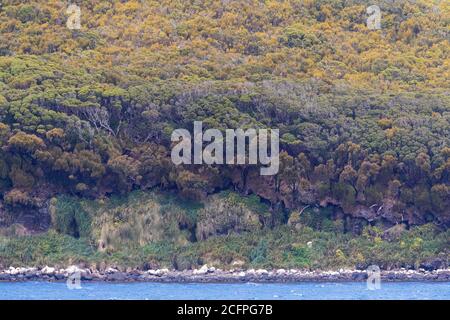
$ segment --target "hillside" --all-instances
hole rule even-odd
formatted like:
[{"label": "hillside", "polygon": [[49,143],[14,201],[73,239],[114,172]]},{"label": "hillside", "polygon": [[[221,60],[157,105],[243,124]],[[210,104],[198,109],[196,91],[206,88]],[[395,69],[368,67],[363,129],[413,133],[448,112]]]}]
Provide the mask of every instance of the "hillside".
[{"label": "hillside", "polygon": [[287,223],[273,225],[268,205],[261,204],[256,196],[243,196],[230,192],[220,192],[200,202],[183,200],[176,196],[165,193],[135,191],[125,196],[114,196],[105,200],[81,200],[76,197],[63,196],[51,199],[50,210],[52,225],[51,231],[31,236],[16,236],[24,230],[18,223],[0,231],[0,266],[55,266],[61,268],[76,263],[94,270],[104,271],[110,266],[124,271],[132,269],[143,270],[163,268],[182,270],[197,268],[205,264],[223,269],[252,268],[296,268],[310,270],[325,270],[345,268],[366,269],[369,265],[376,264],[381,268],[390,270],[399,268],[432,270],[449,267],[450,230],[443,231],[433,224],[412,227],[408,230],[400,224],[384,231],[379,227],[361,224],[361,235],[344,232],[349,220],[333,217],[332,209],[305,210],[302,215],[292,214]]},{"label": "hillside", "polygon": [[[85,226],[72,216],[61,228],[55,218],[54,199],[65,199],[71,203],[125,201],[130,194],[142,192],[150,197],[155,192],[174,195],[178,200],[215,205],[211,210],[202,210],[202,222],[176,218],[174,223],[185,227],[166,230],[155,207],[144,205],[142,215],[131,215],[126,223],[131,242],[143,247],[163,241],[181,246],[215,246],[226,235],[245,237],[257,231],[269,236],[296,230],[294,221],[305,213],[315,216],[327,211],[327,220],[343,224],[332,233],[341,237],[363,236],[365,228],[379,228],[378,232],[400,225],[407,229],[430,227],[443,237],[450,224],[450,3],[446,1],[378,1],[382,13],[380,30],[369,30],[366,25],[366,1],[353,0],[263,1],[202,0],[182,1],[74,1],[81,7],[81,30],[67,29],[67,2],[6,0],[0,7],[0,230],[9,244],[15,236],[47,233],[89,239],[87,248],[101,254],[99,247],[100,232],[114,211],[91,212]],[[172,130],[179,128],[192,129],[193,121],[203,121],[205,128],[276,128],[280,130],[280,172],[275,176],[261,177],[257,166],[192,165],[174,166],[170,157]],[[248,211],[245,219],[230,227],[226,218],[216,216],[224,204],[216,197],[231,190],[264,208],[264,215]],[[409,259],[409,264],[443,253],[448,245],[443,239],[426,257]],[[117,234],[109,245],[114,252],[114,239],[125,240]],[[260,241],[249,240],[248,247],[257,246]],[[224,226],[215,226],[212,222],[223,219]],[[84,227],[95,232],[83,234]]]}]

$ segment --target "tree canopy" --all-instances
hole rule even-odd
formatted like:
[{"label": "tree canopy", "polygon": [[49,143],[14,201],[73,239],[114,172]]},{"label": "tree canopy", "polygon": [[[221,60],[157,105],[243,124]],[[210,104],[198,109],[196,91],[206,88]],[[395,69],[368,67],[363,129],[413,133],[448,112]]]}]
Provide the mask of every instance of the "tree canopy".
[{"label": "tree canopy", "polygon": [[[234,188],[244,193],[254,193],[274,204],[292,208],[310,204],[332,204],[355,216],[363,208],[392,221],[439,222],[450,224],[450,112],[449,30],[450,4],[446,1],[380,1],[382,17],[380,30],[369,30],[366,25],[366,2],[361,0],[306,1],[252,0],[75,1],[81,9],[81,30],[72,30],[66,27],[68,3],[59,1],[28,1],[6,0],[0,8],[0,194],[9,206],[35,206],[40,198],[56,193],[72,193],[86,198],[155,187],[179,190],[185,197],[200,198],[223,189]],[[282,155],[280,173],[270,179],[259,178],[253,166],[174,166],[170,160],[170,133],[177,128],[192,129],[193,121],[203,121],[206,128],[276,128],[280,130]]]}]

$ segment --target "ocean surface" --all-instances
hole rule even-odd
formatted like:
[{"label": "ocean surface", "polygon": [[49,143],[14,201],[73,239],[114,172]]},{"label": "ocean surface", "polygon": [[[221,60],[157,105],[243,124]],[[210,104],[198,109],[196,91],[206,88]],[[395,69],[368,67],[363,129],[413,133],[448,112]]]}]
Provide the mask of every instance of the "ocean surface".
[{"label": "ocean surface", "polygon": [[65,283],[33,282],[0,282],[0,299],[5,300],[36,299],[56,299],[60,300],[85,299],[100,300],[119,299],[135,299],[144,300],[167,299],[171,300],[184,299],[204,300],[219,299],[278,299],[285,300],[320,299],[362,299],[366,300],[377,299],[438,299],[450,300],[450,282],[442,283],[418,282],[382,283],[379,290],[369,290],[365,282],[335,283],[317,283],[263,284],[258,283],[234,284],[187,284],[165,283],[106,283],[100,282],[82,283],[79,289],[69,289]]}]

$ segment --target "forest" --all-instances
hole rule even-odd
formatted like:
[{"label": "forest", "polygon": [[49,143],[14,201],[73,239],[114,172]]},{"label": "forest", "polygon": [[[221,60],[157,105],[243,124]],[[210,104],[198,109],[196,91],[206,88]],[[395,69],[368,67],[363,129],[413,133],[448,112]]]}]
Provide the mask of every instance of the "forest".
[{"label": "forest", "polygon": [[[291,226],[305,214],[331,209],[332,220],[347,221],[342,231],[363,234],[358,222],[386,228],[401,224],[407,228],[431,223],[444,232],[450,225],[450,3],[446,1],[377,1],[382,13],[380,30],[367,29],[367,0],[248,0],[72,1],[80,7],[80,30],[69,29],[66,24],[68,2],[5,0],[0,8],[0,227],[23,225],[23,234],[44,233],[56,223],[51,213],[56,200],[109,202],[111,197],[125,197],[136,192],[160,192],[172,194],[187,202],[208,203],[218,194],[231,191],[242,197],[255,197],[267,212],[259,216],[259,229]],[[205,129],[274,128],[280,131],[280,169],[276,176],[260,176],[256,165],[174,165],[170,159],[171,133],[178,128],[192,129],[194,121],[202,121]],[[208,237],[198,231],[201,226],[197,224],[186,241],[196,242]],[[80,238],[81,226],[77,221],[75,229],[59,228],[59,232]],[[232,225],[210,233],[242,232],[249,228]],[[203,219],[213,221],[205,215],[214,211],[202,210]],[[143,237],[142,244],[152,241]]]}]

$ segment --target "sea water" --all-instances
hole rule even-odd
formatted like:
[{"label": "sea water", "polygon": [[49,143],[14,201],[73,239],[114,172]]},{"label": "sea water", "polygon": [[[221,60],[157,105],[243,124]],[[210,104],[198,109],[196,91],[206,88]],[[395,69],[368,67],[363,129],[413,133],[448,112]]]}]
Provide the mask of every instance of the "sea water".
[{"label": "sea water", "polygon": [[276,284],[272,283],[206,284],[193,283],[189,284],[173,283],[119,283],[91,282],[81,283],[81,288],[75,289],[69,289],[65,283],[44,282],[37,281],[35,282],[0,282],[0,299],[6,300],[35,299],[56,299],[60,300],[75,299],[99,299],[103,300],[116,299],[135,299],[144,300],[167,299],[171,300],[186,299],[202,300],[221,299],[247,299],[306,300],[343,299],[348,300],[396,299],[407,300],[428,299],[450,300],[450,282],[398,282],[382,283],[379,290],[369,290],[365,282],[309,282]]}]

